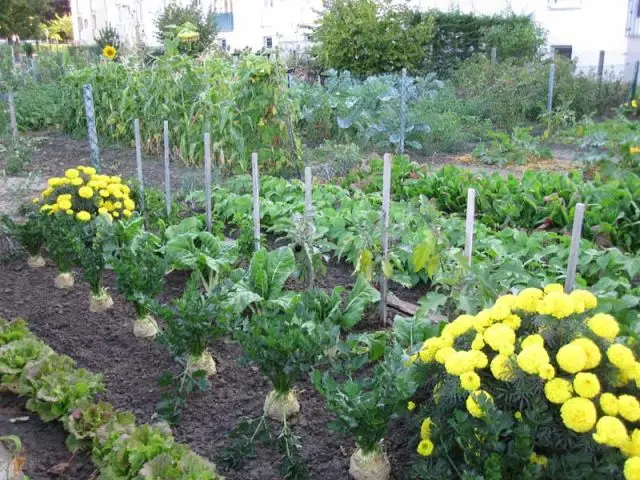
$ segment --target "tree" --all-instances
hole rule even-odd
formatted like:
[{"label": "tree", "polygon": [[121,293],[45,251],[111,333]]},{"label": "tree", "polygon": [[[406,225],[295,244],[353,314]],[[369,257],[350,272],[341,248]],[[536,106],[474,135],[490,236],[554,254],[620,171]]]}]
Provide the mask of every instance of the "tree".
[{"label": "tree", "polygon": [[158,40],[164,43],[168,39],[174,40],[180,28],[187,24],[195,27],[198,35],[197,40],[182,44],[178,48],[183,53],[200,54],[214,43],[217,32],[215,24],[215,15],[210,9],[206,16],[194,0],[189,6],[183,7],[174,3],[168,5],[162,13],[155,21],[155,25],[157,29],[155,35]]},{"label": "tree", "polygon": [[22,38],[36,37],[38,33],[40,24],[52,10],[51,0],[0,0],[0,37],[8,37],[11,35],[16,34]]},{"label": "tree", "polygon": [[58,42],[65,42],[73,39],[73,29],[72,20],[70,15],[66,15],[62,17],[56,14],[54,19],[49,22],[45,25],[45,31],[49,39]]},{"label": "tree", "polygon": [[396,72],[406,67],[410,72],[417,72],[423,68],[427,55],[427,49],[434,35],[434,21],[422,20],[406,7],[395,6],[388,0],[333,0],[328,6],[316,23],[312,36],[317,43],[314,52],[322,67],[340,70],[350,70],[354,74],[363,76],[387,72]]}]

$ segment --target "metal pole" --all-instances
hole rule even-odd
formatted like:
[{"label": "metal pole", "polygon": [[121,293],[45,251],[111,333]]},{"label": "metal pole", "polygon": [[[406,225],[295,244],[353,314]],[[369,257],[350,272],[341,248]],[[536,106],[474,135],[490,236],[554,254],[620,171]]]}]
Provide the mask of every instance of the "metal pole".
[{"label": "metal pole", "polygon": [[468,188],[467,208],[465,230],[465,248],[464,253],[469,265],[471,265],[474,228],[475,206],[475,199],[476,191],[472,188]]},{"label": "metal pole", "polygon": [[10,127],[13,139],[14,138],[15,140],[18,136],[18,132],[16,114],[15,102],[13,93],[8,93],[8,102],[10,122]]},{"label": "metal pole", "polygon": [[602,84],[604,69],[605,52],[606,51],[602,50],[599,53],[599,59],[597,73],[598,82]]},{"label": "metal pole", "polygon": [[632,80],[630,92],[630,96],[629,100],[635,99],[636,95],[637,84],[640,66],[640,61],[636,61],[635,64],[634,68],[634,72]]},{"label": "metal pole", "polygon": [[169,123],[165,119],[164,124],[164,130],[163,134],[164,140],[164,170],[165,192],[165,200],[166,206],[167,218],[170,218],[171,212],[171,196],[170,173],[170,147],[169,140]]},{"label": "metal pole", "polygon": [[549,114],[552,112],[553,104],[554,83],[555,77],[555,64],[552,63],[550,66],[548,85],[547,113]]},{"label": "metal pole", "polygon": [[139,203],[141,208],[141,212],[144,214],[145,209],[144,192],[144,186],[142,164],[141,140],[140,129],[140,124],[139,119],[134,119],[134,130],[136,153],[136,158],[137,172],[139,187]]},{"label": "metal pole", "polygon": [[404,155],[405,147],[405,134],[406,126],[407,92],[407,72],[406,68],[402,68],[401,89],[401,101],[400,124],[400,136],[399,153]]},{"label": "metal pole", "polygon": [[492,47],[491,52],[491,62],[493,65],[497,64],[497,49],[496,47]]},{"label": "metal pole", "polygon": [[259,182],[258,159],[258,155],[254,152],[252,155],[252,176],[253,198],[253,212],[254,234],[254,245],[255,251],[260,250],[260,216],[259,193],[259,189],[260,187]]},{"label": "metal pole", "polygon": [[98,171],[100,171],[100,155],[96,125],[95,114],[92,91],[92,86],[89,84],[85,84],[83,88],[86,118],[89,144],[91,152],[91,165]]},{"label": "metal pole", "polygon": [[206,225],[207,231],[211,232],[212,220],[212,211],[211,188],[211,141],[209,131],[204,134],[204,165],[205,173],[204,171],[205,186],[204,190],[206,213]]},{"label": "metal pole", "polygon": [[[389,239],[388,237],[390,202],[391,176],[391,169],[392,157],[388,153],[384,155],[383,172],[382,210],[382,234],[383,266],[388,260]],[[382,324],[386,326],[387,320],[387,311],[386,306],[387,302],[388,286],[387,279],[384,273],[384,267],[380,274],[380,292],[381,296],[380,305],[380,315]]]}]

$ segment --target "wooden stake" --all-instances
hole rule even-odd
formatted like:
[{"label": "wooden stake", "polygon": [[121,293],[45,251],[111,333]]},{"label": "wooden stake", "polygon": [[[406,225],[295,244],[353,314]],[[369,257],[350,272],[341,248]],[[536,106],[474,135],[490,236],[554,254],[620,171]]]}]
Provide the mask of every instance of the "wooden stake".
[{"label": "wooden stake", "polygon": [[467,208],[465,230],[465,248],[464,253],[469,265],[471,265],[472,255],[472,250],[474,230],[475,204],[475,199],[476,191],[472,188],[468,188]]},{"label": "wooden stake", "polygon": [[8,102],[10,122],[10,127],[13,139],[14,138],[15,140],[18,136],[18,132],[16,114],[15,101],[13,93],[8,93]]},{"label": "wooden stake", "polygon": [[497,64],[497,49],[496,47],[492,47],[491,52],[491,62],[493,65]]},{"label": "wooden stake", "polygon": [[[391,175],[391,167],[392,159],[391,154],[384,154],[383,175],[382,210],[382,235],[381,239],[383,254],[382,262],[384,266],[388,260],[388,248],[389,240],[388,235],[390,203]],[[387,294],[388,290],[387,279],[382,270],[380,276],[380,292],[381,296],[380,305],[380,315],[382,324],[386,326],[387,320]]]},{"label": "wooden stake", "polygon": [[307,217],[307,221],[311,221],[311,218],[313,214],[312,195],[312,172],[311,167],[305,167],[305,216]]},{"label": "wooden stake", "polygon": [[577,203],[575,209],[573,225],[570,252],[568,262],[567,273],[565,283],[565,292],[569,293],[573,290],[575,283],[578,259],[579,255],[581,234],[582,230],[584,216],[585,206],[583,203]]},{"label": "wooden stake", "polygon": [[205,185],[204,189],[206,212],[206,225],[207,231],[211,231],[212,222],[211,183],[211,146],[210,135],[207,131],[204,135],[204,167],[205,171],[204,173]]},{"label": "wooden stake", "polygon": [[551,114],[553,106],[554,85],[555,79],[555,64],[551,63],[550,67],[548,83],[548,90],[547,109],[547,113]]},{"label": "wooden stake", "polygon": [[258,154],[254,152],[252,155],[252,175],[253,197],[253,209],[254,243],[255,252],[256,251],[260,250],[260,201],[259,197],[260,195],[259,191],[260,187],[259,182],[258,159]]},{"label": "wooden stake", "polygon": [[137,172],[139,187],[139,203],[141,208],[141,212],[144,214],[145,209],[144,192],[143,172],[142,167],[141,135],[140,134],[140,124],[139,119],[134,119],[134,132],[135,140],[136,156]]},{"label": "wooden stake", "polygon": [[170,172],[170,156],[169,123],[165,119],[164,124],[164,130],[163,134],[164,146],[164,172],[165,194],[165,198],[167,218],[170,218],[171,212],[171,195]]}]

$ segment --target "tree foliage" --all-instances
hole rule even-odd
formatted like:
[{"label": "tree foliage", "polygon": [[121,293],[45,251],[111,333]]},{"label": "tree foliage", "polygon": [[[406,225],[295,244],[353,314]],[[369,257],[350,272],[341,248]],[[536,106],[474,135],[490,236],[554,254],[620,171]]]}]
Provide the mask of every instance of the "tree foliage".
[{"label": "tree foliage", "polygon": [[59,42],[65,42],[73,39],[73,27],[72,20],[70,15],[60,16],[56,14],[54,18],[45,25],[44,29],[49,39]]},{"label": "tree foliage", "polygon": [[183,53],[199,54],[211,46],[215,40],[217,32],[215,24],[215,14],[210,10],[206,15],[194,0],[190,5],[184,7],[175,3],[169,4],[154,22],[157,31],[155,33],[156,38],[163,43],[168,39],[174,39],[177,29],[186,23],[193,24],[197,29],[199,36],[195,42],[191,42],[187,44],[181,44],[178,48]]},{"label": "tree foliage", "polygon": [[349,70],[358,75],[371,75],[377,73],[398,71],[405,67],[412,71],[420,70],[426,57],[425,50],[432,40],[434,32],[433,21],[415,21],[417,17],[408,9],[399,7],[392,7],[388,1],[364,0],[337,0],[320,16],[313,33],[314,39],[318,44],[315,53],[321,64],[325,67],[340,70]]},{"label": "tree foliage", "polygon": [[22,38],[34,37],[38,35],[40,23],[47,18],[47,16],[52,9],[50,0],[2,0],[0,3],[0,37],[7,37],[13,34],[16,34]]},{"label": "tree foliage", "polygon": [[464,60],[475,54],[488,52],[495,46],[500,59],[514,58],[520,61],[535,58],[544,42],[544,32],[526,16],[507,15],[497,16],[478,16],[455,11],[449,12],[435,11],[419,12],[404,6],[394,6],[390,0],[335,0],[327,5],[314,27],[313,36],[317,45],[314,52],[320,64],[325,68],[350,71],[357,75],[370,75],[398,71],[405,67],[412,73],[435,71],[441,75],[449,75]]}]

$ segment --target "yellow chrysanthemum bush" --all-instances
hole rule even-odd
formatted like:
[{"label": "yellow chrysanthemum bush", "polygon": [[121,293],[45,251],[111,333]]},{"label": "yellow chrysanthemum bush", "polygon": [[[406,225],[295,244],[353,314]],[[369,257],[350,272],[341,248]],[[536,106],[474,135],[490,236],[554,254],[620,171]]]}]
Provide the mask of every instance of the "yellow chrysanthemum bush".
[{"label": "yellow chrysanthemum bush", "polygon": [[590,291],[578,290],[566,295],[561,285],[551,284],[542,289],[530,288],[498,298],[494,305],[474,315],[462,315],[442,328],[439,336],[430,338],[407,360],[407,367],[413,369],[422,388],[412,401],[416,406],[412,413],[422,427],[415,444],[418,459],[414,466],[420,479],[453,478],[465,473],[469,478],[565,478],[568,470],[574,478],[596,478],[604,472],[623,472],[627,480],[640,479],[640,362],[633,340],[623,335],[615,318],[599,309],[597,299]]},{"label": "yellow chrysanthemum bush", "polygon": [[130,198],[131,189],[117,176],[99,175],[93,167],[80,166],[66,170],[63,177],[53,177],[48,180],[48,186],[34,202],[39,207],[47,252],[57,266],[60,273],[54,282],[58,288],[72,288],[74,280],[71,270],[73,266],[82,266],[83,276],[91,288],[92,293],[90,307],[92,311],[101,312],[111,307],[113,301],[102,287],[101,280],[104,267],[104,259],[102,243],[108,234],[98,235],[100,230],[108,230],[115,219],[125,219],[131,217],[135,209],[135,202]]}]

